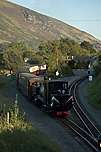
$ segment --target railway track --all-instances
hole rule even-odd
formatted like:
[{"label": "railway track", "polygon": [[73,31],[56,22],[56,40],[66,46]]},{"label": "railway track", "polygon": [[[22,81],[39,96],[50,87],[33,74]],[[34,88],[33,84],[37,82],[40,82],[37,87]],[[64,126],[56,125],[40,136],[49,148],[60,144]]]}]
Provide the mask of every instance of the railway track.
[{"label": "railway track", "polygon": [[79,102],[77,96],[78,85],[87,78],[85,77],[82,78],[72,83],[69,89],[69,93],[73,95],[75,102],[74,107],[73,105],[73,109],[78,118],[79,118],[80,122],[81,123],[83,124],[82,127],[73,121],[68,119],[68,120],[66,119],[62,120],[62,122],[64,125],[69,127],[70,128],[88,144],[94,151],[98,152],[98,136],[101,134],[99,130],[95,125],[90,119],[87,115],[82,107],[81,107]]},{"label": "railway track", "polygon": [[73,92],[70,93],[74,96],[75,103],[73,108],[75,112],[78,116],[80,119],[84,124],[89,133],[94,137],[97,138],[100,133],[99,129],[95,126],[95,125],[90,119],[87,115],[84,110],[80,105],[78,101],[77,94],[76,96],[76,92],[78,89],[78,85],[86,78],[84,78],[80,80],[73,86],[72,85],[73,89]]},{"label": "railway track", "polygon": [[69,119],[68,121],[68,119],[64,119],[63,121],[62,119],[62,123],[63,123],[65,127],[68,127],[82,139],[91,147],[93,151],[98,152],[97,144],[97,140],[95,139],[86,131],[73,121]]}]

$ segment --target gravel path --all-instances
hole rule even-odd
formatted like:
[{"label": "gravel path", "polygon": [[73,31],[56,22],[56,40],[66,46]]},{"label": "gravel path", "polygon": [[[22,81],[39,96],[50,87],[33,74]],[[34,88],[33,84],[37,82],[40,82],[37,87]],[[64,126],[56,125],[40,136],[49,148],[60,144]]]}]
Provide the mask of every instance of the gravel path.
[{"label": "gravel path", "polygon": [[88,95],[87,88],[87,84],[90,83],[88,80],[85,80],[79,87],[79,95],[81,103],[84,105],[87,111],[94,119],[96,123],[100,126],[101,126],[101,110],[99,110],[91,106],[88,102]]}]

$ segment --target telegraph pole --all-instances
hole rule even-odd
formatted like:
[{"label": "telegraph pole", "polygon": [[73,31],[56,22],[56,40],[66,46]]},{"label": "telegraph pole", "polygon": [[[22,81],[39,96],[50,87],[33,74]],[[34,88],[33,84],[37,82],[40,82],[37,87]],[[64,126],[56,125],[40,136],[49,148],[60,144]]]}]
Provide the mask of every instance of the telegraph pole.
[{"label": "telegraph pole", "polygon": [[60,75],[59,74],[59,70],[58,72],[59,68],[59,63],[58,54],[58,50],[56,46],[56,65],[57,67],[56,76]]}]

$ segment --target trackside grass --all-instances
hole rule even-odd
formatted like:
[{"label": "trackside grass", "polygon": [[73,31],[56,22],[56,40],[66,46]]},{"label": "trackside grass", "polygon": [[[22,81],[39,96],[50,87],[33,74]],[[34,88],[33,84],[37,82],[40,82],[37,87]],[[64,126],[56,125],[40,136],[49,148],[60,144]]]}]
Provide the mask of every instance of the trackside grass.
[{"label": "trackside grass", "polygon": [[[0,116],[0,152],[60,152],[60,147],[55,143],[49,139],[48,138],[48,137],[43,134],[37,129],[33,127],[30,123],[26,122],[25,118],[24,113],[20,112],[18,105],[10,100],[12,98],[8,96],[10,93],[10,85],[12,85],[13,86],[15,82],[13,82],[13,80],[9,78],[0,78]],[[4,103],[5,106],[1,106]]]},{"label": "trackside grass", "polygon": [[32,127],[31,124],[26,123],[24,119],[21,114],[16,114],[14,110],[10,110],[10,117],[8,122],[7,117],[7,115],[3,113],[2,114],[0,118],[0,152],[35,152],[60,152],[59,147],[53,142],[48,139],[38,130]]},{"label": "trackside grass", "polygon": [[101,109],[101,73],[88,85],[89,99],[90,104],[91,104],[95,107],[99,109]]}]

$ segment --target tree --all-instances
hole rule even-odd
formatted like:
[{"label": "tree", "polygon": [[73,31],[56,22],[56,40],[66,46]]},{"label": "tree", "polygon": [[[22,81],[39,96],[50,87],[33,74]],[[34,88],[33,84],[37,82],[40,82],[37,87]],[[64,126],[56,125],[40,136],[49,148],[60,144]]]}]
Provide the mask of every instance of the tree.
[{"label": "tree", "polygon": [[91,49],[92,49],[92,45],[88,42],[87,41],[83,41],[83,43],[82,41],[80,45],[82,49],[83,48],[88,50]]},{"label": "tree", "polygon": [[65,58],[66,58],[62,52],[61,49],[60,44],[56,42],[54,42],[54,44],[53,48],[54,46],[53,50],[49,56],[48,61],[48,71],[54,73],[57,71],[59,71],[60,74],[62,71],[62,66],[61,65],[65,63]]},{"label": "tree", "polygon": [[0,53],[0,67],[3,63],[3,53]]},{"label": "tree", "polygon": [[80,45],[81,47],[81,48],[85,49],[88,53],[88,55],[91,55],[96,54],[96,50],[93,48],[92,44],[88,43],[90,42],[84,41],[83,42],[82,41]]},{"label": "tree", "polygon": [[95,66],[94,64],[95,75],[99,75],[97,74],[101,73],[101,56],[99,56],[97,60],[97,62]]},{"label": "tree", "polygon": [[23,58],[23,53],[22,49],[23,49],[22,45],[16,44],[12,44],[14,45],[10,45],[4,52],[3,55],[5,66],[6,67],[11,71],[11,70],[15,72],[18,70],[22,69],[24,63]]}]

